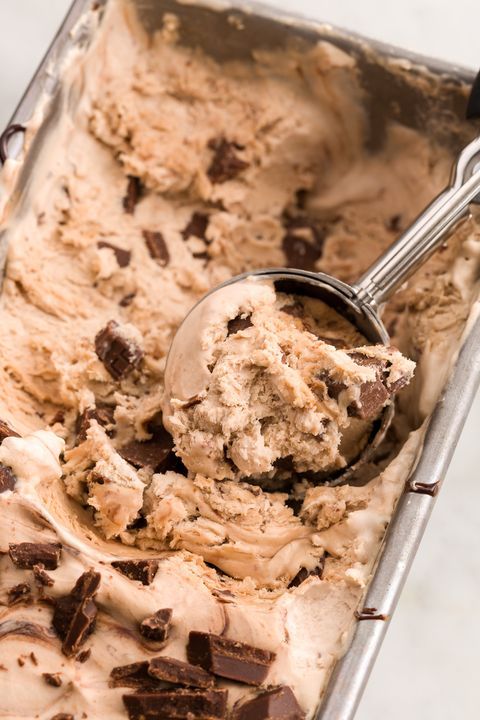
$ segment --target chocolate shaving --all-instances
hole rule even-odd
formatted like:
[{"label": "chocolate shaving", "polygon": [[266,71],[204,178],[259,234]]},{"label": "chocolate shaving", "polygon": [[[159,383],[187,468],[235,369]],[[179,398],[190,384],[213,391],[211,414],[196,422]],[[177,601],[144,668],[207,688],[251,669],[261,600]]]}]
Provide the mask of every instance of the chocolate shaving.
[{"label": "chocolate shaving", "polygon": [[112,562],[113,567],[127,577],[132,580],[141,582],[144,585],[150,585],[153,581],[157,572],[159,565],[158,559],[152,558],[146,559],[137,559],[117,561]]},{"label": "chocolate shaving", "polygon": [[131,252],[108,242],[104,241],[97,242],[97,247],[100,249],[106,248],[111,250],[114,252],[118,265],[122,268],[126,267],[130,264],[131,256]]},{"label": "chocolate shaving", "polygon": [[288,588],[296,587],[303,583],[307,578],[312,577],[317,577],[320,579],[322,578],[324,569],[325,562],[324,558],[321,558],[318,564],[314,569],[310,571],[303,567],[297,573],[288,586]]},{"label": "chocolate shaving", "polygon": [[58,599],[55,607],[52,624],[58,635],[63,640],[62,651],[68,658],[76,653],[89,636],[94,630],[96,621],[97,609],[94,599],[101,580],[100,574],[91,570],[82,574],[69,594]]},{"label": "chocolate shaving", "polygon": [[95,348],[97,356],[103,363],[106,369],[115,380],[119,380],[123,378],[140,366],[143,358],[143,352],[139,346],[131,339],[125,336],[121,331],[119,324],[112,319],[95,337]]},{"label": "chocolate shaving", "polygon": [[31,590],[30,586],[26,583],[21,583],[14,586],[8,590],[7,596],[8,598],[7,603],[9,606],[18,604],[24,602],[29,603],[31,600]]},{"label": "chocolate shaving", "polygon": [[150,675],[148,674],[149,666],[149,661],[139,661],[127,665],[115,667],[111,670],[110,677],[109,686],[113,688],[119,687],[123,687],[146,690],[155,690],[162,685]]},{"label": "chocolate shaving", "polygon": [[198,666],[167,657],[158,657],[150,660],[148,670],[149,674],[158,680],[175,684],[192,687],[203,688],[211,688],[215,683],[215,677]]},{"label": "chocolate shaving", "polygon": [[269,669],[275,657],[274,653],[247,644],[209,633],[190,631],[187,649],[187,656],[190,663],[199,665],[208,671],[220,676],[248,684],[259,685],[266,679]]},{"label": "chocolate shaving", "polygon": [[78,416],[76,424],[77,442],[79,444],[87,439],[87,432],[93,420],[97,421],[103,428],[114,423],[114,408],[109,406],[104,406],[102,407],[91,407],[87,408]]},{"label": "chocolate shaving", "polygon": [[17,478],[11,469],[5,466],[0,464],[0,493],[6,492],[8,490],[13,490],[15,486]]},{"label": "chocolate shaving", "polygon": [[62,680],[59,673],[42,673],[42,676],[47,684],[53,687],[61,687],[62,683]]},{"label": "chocolate shaving", "polygon": [[122,200],[123,208],[127,214],[133,214],[138,203],[143,193],[143,186],[139,177],[131,175],[128,175],[128,180],[126,194]]},{"label": "chocolate shaving", "polygon": [[20,435],[4,421],[0,420],[0,445],[6,437],[20,437]]},{"label": "chocolate shaving", "polygon": [[212,183],[222,183],[232,179],[249,166],[249,164],[237,156],[236,151],[244,149],[242,146],[234,142],[229,141],[224,138],[216,138],[209,141],[208,146],[214,153],[211,163],[207,171],[207,175]]},{"label": "chocolate shaving", "polygon": [[282,244],[282,248],[286,258],[287,267],[290,267],[312,271],[316,269],[316,262],[322,257],[325,238],[326,234],[324,228],[321,229],[315,225],[313,221],[306,218],[289,218],[286,227],[286,233],[283,238]]},{"label": "chocolate shaving", "polygon": [[172,614],[172,609],[168,608],[157,610],[152,616],[146,618],[140,623],[140,627],[139,629],[142,636],[150,640],[161,642],[165,641],[167,639],[171,624]]},{"label": "chocolate shaving", "polygon": [[292,690],[287,686],[281,686],[263,693],[248,701],[243,704],[234,711],[233,720],[303,720],[305,715],[298,703]]},{"label": "chocolate shaving", "polygon": [[147,693],[138,692],[134,694],[124,695],[122,699],[127,710],[130,720],[212,720],[216,718],[222,719],[226,717],[227,709],[227,690],[221,689],[196,690],[184,689],[177,689],[175,690],[163,690],[152,693]]},{"label": "chocolate shaving", "polygon": [[240,315],[228,321],[227,326],[227,336],[235,334],[241,331],[253,326],[251,319],[251,315],[244,317]]},{"label": "chocolate shaving", "polygon": [[134,440],[119,448],[118,453],[127,461],[137,468],[149,467],[157,472],[161,470],[173,447],[173,440],[170,434],[162,427],[154,428],[151,440],[142,441]]},{"label": "chocolate shaving", "polygon": [[33,569],[34,565],[42,564],[47,570],[55,570],[58,566],[60,560],[62,547],[61,543],[33,543],[26,542],[22,543],[9,545],[9,555],[13,563],[18,567],[24,569]]},{"label": "chocolate shaving", "polygon": [[143,236],[149,253],[152,258],[158,261],[158,264],[164,267],[169,263],[170,259],[169,251],[162,233],[154,231],[143,230]]},{"label": "chocolate shaving", "polygon": [[40,588],[48,587],[52,587],[55,583],[54,579],[49,576],[46,572],[43,564],[37,564],[32,567],[35,584]]},{"label": "chocolate shaving", "polygon": [[360,611],[355,611],[354,615],[358,621],[369,620],[380,620],[384,621],[388,620],[389,616],[378,612],[376,608],[365,607]]},{"label": "chocolate shaving", "polygon": [[209,221],[209,216],[200,212],[194,212],[192,215],[190,220],[182,232],[183,239],[186,240],[192,236],[202,239],[208,242],[206,238],[206,232]]}]

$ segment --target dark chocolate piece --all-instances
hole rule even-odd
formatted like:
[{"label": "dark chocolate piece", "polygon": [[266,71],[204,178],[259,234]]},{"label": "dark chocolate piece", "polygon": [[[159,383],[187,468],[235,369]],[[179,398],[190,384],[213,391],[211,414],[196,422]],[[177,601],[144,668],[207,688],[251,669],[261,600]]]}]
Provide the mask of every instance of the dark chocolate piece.
[{"label": "dark chocolate piece", "polygon": [[32,567],[34,579],[36,585],[41,588],[46,587],[52,587],[55,583],[54,579],[49,576],[46,572],[43,564],[39,563]]},{"label": "dark chocolate piece", "polygon": [[237,333],[248,328],[253,326],[251,319],[251,315],[244,317],[240,316],[240,315],[228,321],[227,328],[228,332],[227,335],[229,336]]},{"label": "dark chocolate piece", "polygon": [[310,571],[303,567],[297,573],[288,586],[288,588],[297,587],[302,583],[309,577],[317,577],[321,579],[323,574],[325,561],[324,558],[321,558],[318,565],[314,569]]},{"label": "dark chocolate piece", "polygon": [[132,302],[136,295],[136,294],[137,293],[133,292],[129,293],[120,299],[119,304],[122,307],[128,307]]},{"label": "dark chocolate piece", "polygon": [[106,248],[110,249],[114,252],[118,265],[122,268],[126,267],[130,264],[131,256],[131,252],[108,242],[104,241],[97,242],[97,246],[99,249]]},{"label": "dark chocolate piece", "polygon": [[169,263],[170,259],[169,251],[162,233],[155,231],[143,230],[143,236],[147,246],[150,256],[157,261],[163,267]]},{"label": "dark chocolate piece", "polygon": [[354,615],[356,619],[360,621],[367,620],[380,620],[384,621],[388,620],[389,616],[378,612],[379,611],[375,608],[364,607],[361,611],[355,611]]},{"label": "dark chocolate piece", "polygon": [[72,590],[68,595],[58,598],[55,607],[52,623],[54,628],[59,636],[63,641],[62,648],[63,653],[68,657],[76,653],[89,636],[94,631],[97,612],[97,608],[94,599],[101,580],[101,574],[90,570],[80,576]]},{"label": "dark chocolate piece", "polygon": [[149,666],[149,661],[141,661],[122,666],[114,667],[110,674],[109,686],[113,688],[118,687],[124,687],[136,689],[141,689],[146,691],[150,690],[154,690],[161,686],[160,683],[148,674]]},{"label": "dark chocolate piece", "polygon": [[128,175],[128,180],[126,194],[122,200],[123,208],[127,214],[133,214],[136,206],[143,192],[143,186],[139,177],[131,175]]},{"label": "dark chocolate piece", "polygon": [[7,603],[9,606],[18,604],[22,602],[27,602],[27,603],[31,601],[31,590],[30,586],[26,583],[21,583],[14,586],[8,590],[8,598]]},{"label": "dark chocolate piece", "polygon": [[166,640],[170,629],[172,616],[172,608],[165,608],[157,611],[151,616],[144,619],[140,624],[140,632],[142,636],[150,640],[161,642]]},{"label": "dark chocolate piece", "polygon": [[25,543],[9,544],[9,554],[12,561],[17,567],[24,569],[33,569],[34,565],[42,564],[47,570],[55,570],[58,566],[60,560],[62,547],[61,543],[35,543],[23,542]]},{"label": "dark chocolate piece", "polygon": [[112,561],[112,566],[127,577],[132,580],[141,582],[144,585],[150,585],[153,581],[158,569],[159,561],[154,558],[150,558],[146,559],[137,559],[117,561]]},{"label": "dark chocolate piece", "polygon": [[87,648],[79,653],[76,657],[75,660],[81,663],[84,663],[90,658],[91,654],[91,648]]},{"label": "dark chocolate piece", "polygon": [[300,269],[309,270],[315,270],[315,263],[322,257],[325,238],[325,232],[320,230],[313,222],[307,218],[290,218],[287,223],[286,229],[286,233],[283,238],[282,246],[286,259],[287,266]]},{"label": "dark chocolate piece", "polygon": [[47,684],[52,686],[53,687],[61,687],[62,683],[62,681],[61,677],[59,673],[42,673],[42,675],[44,679]]},{"label": "dark chocolate piece", "polygon": [[206,232],[209,221],[209,216],[203,213],[195,211],[192,215],[191,219],[181,233],[184,240],[186,240],[192,236],[202,239],[208,242],[206,239]]},{"label": "dark chocolate piece", "polygon": [[236,709],[233,716],[234,720],[303,720],[305,715],[298,703],[292,690],[287,686],[281,686],[263,693],[248,701]]},{"label": "dark chocolate piece", "polygon": [[6,437],[20,437],[20,435],[4,421],[0,420],[0,445]]},{"label": "dark chocolate piece", "polygon": [[423,494],[428,495],[432,497],[436,496],[440,488],[440,481],[432,483],[423,483],[414,481],[410,481],[408,485],[408,491],[419,494]]},{"label": "dark chocolate piece", "polygon": [[158,427],[153,431],[152,438],[144,441],[134,440],[130,442],[118,449],[118,453],[126,460],[137,468],[149,467],[156,471],[163,469],[163,466],[173,447],[173,440],[170,434],[162,427]]},{"label": "dark chocolate piece", "polygon": [[275,657],[274,653],[247,644],[209,633],[190,631],[187,649],[187,656],[190,663],[199,665],[208,671],[220,676],[248,684],[259,685],[265,681],[270,667]]},{"label": "dark chocolate piece", "polygon": [[197,690],[183,689],[175,690],[163,690],[152,693],[137,693],[123,696],[123,701],[128,713],[130,720],[212,720],[216,718],[226,718],[228,690],[220,689]]},{"label": "dark chocolate piece", "polygon": [[0,494],[8,490],[13,490],[15,486],[17,478],[11,469],[1,464],[0,465]]},{"label": "dark chocolate piece", "polygon": [[192,687],[203,688],[211,688],[215,683],[215,677],[198,666],[167,657],[158,657],[151,659],[148,668],[149,674],[158,680],[175,684]]},{"label": "dark chocolate piece", "polygon": [[102,407],[88,407],[78,416],[76,424],[77,442],[78,443],[84,442],[87,437],[87,432],[93,420],[97,421],[100,425],[104,427],[114,423],[114,408],[109,406]]},{"label": "dark chocolate piece", "polygon": [[115,380],[121,379],[140,366],[143,358],[143,352],[139,346],[131,339],[125,336],[121,331],[119,324],[112,319],[95,337],[95,346],[96,354],[103,363],[106,369]]},{"label": "dark chocolate piece", "polygon": [[239,158],[236,153],[237,150],[243,150],[242,146],[234,142],[229,141],[224,138],[216,138],[209,141],[208,146],[214,153],[211,163],[207,171],[207,174],[212,183],[222,183],[232,179],[249,166],[249,163]]}]

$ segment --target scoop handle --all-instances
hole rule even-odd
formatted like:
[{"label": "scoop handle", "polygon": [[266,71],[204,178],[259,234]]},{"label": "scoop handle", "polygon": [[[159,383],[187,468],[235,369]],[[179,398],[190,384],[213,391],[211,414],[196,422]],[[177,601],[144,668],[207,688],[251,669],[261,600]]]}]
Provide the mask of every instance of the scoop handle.
[{"label": "scoop handle", "polygon": [[480,137],[477,137],[464,148],[459,155],[453,169],[450,185],[436,197],[380,258],[378,258],[353,286],[358,301],[362,304],[371,306],[375,310],[382,303],[426,261],[437,248],[454,225],[469,213],[469,203],[480,202]]}]

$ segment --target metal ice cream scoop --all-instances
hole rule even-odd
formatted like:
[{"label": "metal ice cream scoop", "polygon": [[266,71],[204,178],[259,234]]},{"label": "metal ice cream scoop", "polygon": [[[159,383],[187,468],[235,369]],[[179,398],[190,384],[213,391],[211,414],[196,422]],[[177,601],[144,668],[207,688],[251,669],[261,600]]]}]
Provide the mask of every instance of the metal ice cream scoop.
[{"label": "metal ice cream scoop", "polygon": [[[380,317],[381,306],[432,254],[455,224],[469,213],[469,203],[480,203],[480,137],[477,137],[460,152],[453,169],[450,185],[433,200],[411,225],[371,266],[355,284],[349,285],[326,274],[286,268],[272,268],[250,272],[234,277],[211,291],[194,306],[188,315],[188,323],[180,325],[172,344],[167,361],[166,375],[179,358],[174,358],[181,345],[182,330],[186,332],[202,320],[202,302],[222,287],[250,278],[259,278],[272,280],[278,292],[317,298],[348,319],[364,336],[371,343],[389,343],[389,337]],[[383,438],[393,415],[393,403],[386,406],[372,434],[369,444],[362,454],[342,472],[341,480],[369,456]]]}]

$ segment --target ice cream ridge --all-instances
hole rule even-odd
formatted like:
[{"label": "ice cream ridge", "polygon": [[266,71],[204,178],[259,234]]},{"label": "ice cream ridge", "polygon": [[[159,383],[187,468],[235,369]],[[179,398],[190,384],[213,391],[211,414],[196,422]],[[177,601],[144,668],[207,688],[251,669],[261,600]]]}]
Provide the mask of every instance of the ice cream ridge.
[{"label": "ice cream ridge", "polygon": [[[309,720],[316,712],[336,663],[349,646],[387,527],[421,447],[425,428],[455,359],[476,298],[480,244],[477,217],[467,218],[435,256],[386,303],[383,316],[392,345],[370,345],[349,321],[319,301],[282,292],[267,280],[250,279],[250,271],[284,266],[325,272],[352,283],[444,185],[451,165],[450,151],[422,132],[391,121],[375,151],[367,139],[368,118],[354,58],[323,40],[310,48],[255,52],[251,60],[218,61],[181,43],[181,22],[167,13],[158,32],[147,34],[128,3],[110,0],[92,44],[64,65],[53,127],[41,134],[42,148],[18,208],[13,201],[20,166],[9,160],[2,174],[1,237],[8,245],[0,308],[0,718],[147,720]],[[357,464],[376,426],[392,404],[396,410],[385,439],[364,462]],[[211,289],[243,272],[246,279],[203,301],[204,322],[193,327],[188,312]],[[173,341],[182,361],[165,365]]]}]

